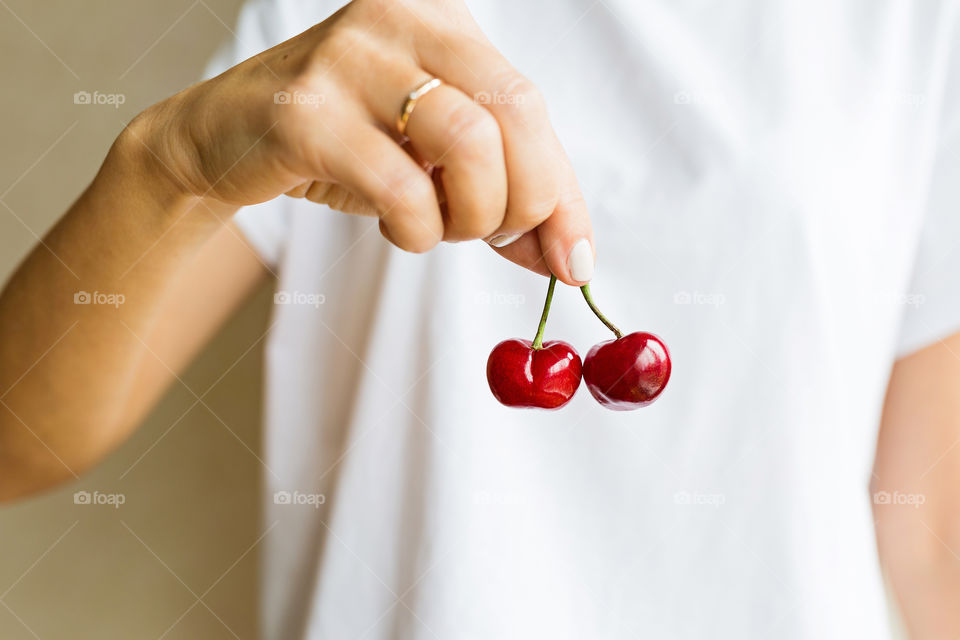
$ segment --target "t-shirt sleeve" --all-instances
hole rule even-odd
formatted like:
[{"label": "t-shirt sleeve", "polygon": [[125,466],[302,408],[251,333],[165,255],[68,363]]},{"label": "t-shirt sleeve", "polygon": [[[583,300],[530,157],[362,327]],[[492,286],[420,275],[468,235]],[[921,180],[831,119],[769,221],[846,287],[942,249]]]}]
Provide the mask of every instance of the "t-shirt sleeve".
[{"label": "t-shirt sleeve", "polygon": [[931,175],[924,223],[916,253],[912,278],[904,299],[904,310],[898,347],[898,358],[908,355],[960,331],[960,48],[955,48],[945,81],[941,85],[944,89],[938,135],[935,141],[936,151]]}]

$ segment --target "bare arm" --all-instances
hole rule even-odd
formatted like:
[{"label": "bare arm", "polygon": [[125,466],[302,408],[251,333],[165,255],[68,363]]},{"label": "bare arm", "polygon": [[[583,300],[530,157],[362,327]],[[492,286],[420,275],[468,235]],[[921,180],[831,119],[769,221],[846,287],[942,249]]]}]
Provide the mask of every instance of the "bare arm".
[{"label": "bare arm", "polygon": [[[539,93],[486,39],[460,0],[354,0],[326,21],[208,81],[191,87],[146,111],[121,135],[92,185],[23,264],[0,297],[0,500],[21,496],[68,479],[96,462],[128,434],[163,388],[260,276],[243,245],[222,230],[236,208],[290,194],[349,212],[378,216],[382,235],[402,249],[421,253],[443,240],[488,239],[500,254],[539,273],[551,272],[571,286],[590,280],[593,270],[592,227],[570,163],[554,133]],[[402,147],[396,120],[407,95],[435,75],[444,82],[420,98],[405,125],[406,143]],[[102,304],[74,304],[77,292],[106,294]],[[479,101],[474,95],[511,95],[512,101]]]},{"label": "bare arm", "polygon": [[900,605],[911,638],[918,640],[954,639],[960,636],[960,333],[899,361],[894,368],[887,394],[876,459],[873,487],[880,557]]},{"label": "bare arm", "polygon": [[128,131],[115,146],[93,184],[18,269],[0,299],[0,500],[25,495],[74,477],[99,460],[131,432],[171,380],[262,277],[263,269],[236,231],[225,226],[231,207],[182,195],[155,178],[164,174],[150,165],[153,156]]}]

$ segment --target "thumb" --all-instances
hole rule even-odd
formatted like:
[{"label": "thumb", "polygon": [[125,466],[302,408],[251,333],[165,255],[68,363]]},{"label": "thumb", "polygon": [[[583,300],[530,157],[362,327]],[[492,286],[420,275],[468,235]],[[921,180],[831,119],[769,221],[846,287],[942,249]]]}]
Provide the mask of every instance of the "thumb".
[{"label": "thumb", "polygon": [[538,231],[534,229],[525,233],[515,241],[503,247],[499,248],[490,245],[496,253],[516,264],[544,276],[550,276],[540,245]]},{"label": "thumb", "polygon": [[562,199],[550,217],[540,224],[536,230],[543,259],[550,272],[563,282],[572,286],[579,286],[587,283],[593,278],[595,257],[593,230],[586,204],[579,190],[575,196]]},{"label": "thumb", "polygon": [[554,213],[535,229],[524,234],[509,245],[500,248],[492,247],[499,255],[534,272],[547,276],[553,273],[564,283],[574,286],[582,285],[592,279],[595,254],[592,227],[583,198],[579,196],[564,201],[555,209]]}]

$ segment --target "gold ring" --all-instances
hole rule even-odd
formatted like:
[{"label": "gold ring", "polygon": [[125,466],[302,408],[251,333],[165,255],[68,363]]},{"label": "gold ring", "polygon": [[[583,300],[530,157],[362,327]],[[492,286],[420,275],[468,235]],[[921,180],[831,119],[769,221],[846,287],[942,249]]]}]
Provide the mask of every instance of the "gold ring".
[{"label": "gold ring", "polygon": [[407,96],[402,106],[396,121],[396,127],[400,135],[405,137],[406,130],[409,119],[419,100],[430,91],[442,84],[441,80],[434,77],[420,85]]}]

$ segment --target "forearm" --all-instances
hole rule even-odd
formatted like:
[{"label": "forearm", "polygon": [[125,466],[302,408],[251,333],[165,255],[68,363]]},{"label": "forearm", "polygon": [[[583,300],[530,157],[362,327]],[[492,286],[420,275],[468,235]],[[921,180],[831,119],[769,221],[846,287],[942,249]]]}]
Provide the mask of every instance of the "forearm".
[{"label": "forearm", "polygon": [[221,227],[230,210],[185,193],[148,149],[147,128],[141,118],[114,145],[93,183],[21,265],[0,296],[0,499],[15,497],[62,481],[90,466],[127,434],[133,425],[123,424],[125,389],[130,385],[141,359],[148,356],[143,338],[158,319],[167,286],[198,249]]},{"label": "forearm", "polygon": [[[925,559],[912,556],[884,562],[910,638],[914,640],[955,640],[960,634],[960,561],[944,546],[940,551]],[[909,555],[910,548],[898,549],[899,555]]]},{"label": "forearm", "polygon": [[898,602],[911,638],[918,640],[957,639],[960,635],[960,522],[957,509],[960,483],[960,450],[955,446],[960,434],[960,399],[956,392],[960,379],[960,361],[956,357],[960,344],[960,334],[956,334],[897,361],[892,371],[885,401],[871,485],[879,555]]}]

